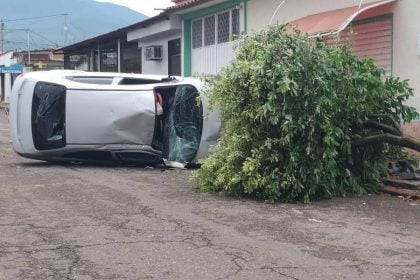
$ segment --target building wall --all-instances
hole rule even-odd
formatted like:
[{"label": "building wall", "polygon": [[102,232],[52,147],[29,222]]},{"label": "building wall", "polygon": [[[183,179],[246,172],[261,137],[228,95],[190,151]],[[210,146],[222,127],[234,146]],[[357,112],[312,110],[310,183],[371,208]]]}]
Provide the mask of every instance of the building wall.
[{"label": "building wall", "polygon": [[[416,0],[398,0],[393,18],[393,68],[392,72],[393,76],[399,77],[410,80],[410,84],[415,90],[415,96],[409,100],[408,104],[415,107],[420,113],[420,26],[420,21],[419,17],[420,5],[420,1]],[[287,0],[279,10],[273,21],[281,23],[291,21],[309,15],[337,9],[360,5],[360,0],[319,0],[315,1],[309,0]],[[278,0],[248,0],[248,24],[250,32],[259,31],[267,27],[274,12],[281,2]],[[377,2],[377,0],[364,0],[363,4]],[[269,15],[266,11],[270,11]]]},{"label": "building wall", "polygon": [[[2,74],[4,75],[0,75],[0,86],[1,84],[1,79],[4,79],[4,92],[1,92],[0,95],[4,97],[4,102],[8,103],[12,88],[12,74]],[[1,55],[0,56],[0,66],[9,66],[17,63],[16,59],[11,57],[13,57],[13,52],[9,52]],[[0,91],[2,91],[1,85],[0,87]]]},{"label": "building wall", "polygon": [[[415,89],[415,96],[409,100],[408,104],[417,108],[417,111],[420,112],[420,48],[420,39],[418,39],[420,35],[420,0],[400,0],[397,5],[394,15],[394,29],[393,52],[393,75],[410,80],[410,86]],[[420,133],[418,133],[419,139],[420,137]]]},{"label": "building wall", "polygon": [[[233,48],[236,44],[230,42],[215,47],[217,47],[216,51],[210,52],[205,48],[200,52],[192,49],[192,22],[197,19],[216,14],[222,13],[228,10],[236,9],[240,9],[240,32],[247,32],[247,0],[229,0],[227,1],[215,0],[206,2],[202,5],[194,7],[183,12],[182,43],[183,64],[182,67],[184,76],[190,76],[198,74],[211,75],[220,70],[224,66],[228,64],[234,55]],[[216,56],[211,64],[216,62],[216,66],[212,65],[208,66],[204,65],[208,62],[203,62],[197,66],[194,61],[200,57],[209,62],[213,54],[216,53]],[[201,73],[196,72],[205,71]]]},{"label": "building wall", "polygon": [[[176,39],[181,38],[181,34],[177,34],[179,35],[163,36],[158,37],[151,40],[143,41],[139,42],[139,48],[142,48],[142,74],[153,74],[168,75],[168,41]],[[149,61],[145,59],[145,48],[152,45],[162,45],[162,60],[156,61]]]}]

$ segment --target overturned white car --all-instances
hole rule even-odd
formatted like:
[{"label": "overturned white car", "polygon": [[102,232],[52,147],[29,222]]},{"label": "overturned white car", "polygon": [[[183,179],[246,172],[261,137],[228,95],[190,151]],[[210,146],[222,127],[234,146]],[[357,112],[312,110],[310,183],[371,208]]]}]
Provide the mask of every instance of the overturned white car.
[{"label": "overturned white car", "polygon": [[153,164],[168,162],[183,166],[196,163],[208,154],[210,147],[216,143],[220,129],[219,115],[214,112],[207,112],[207,99],[200,93],[204,85],[200,80],[189,78],[113,73],[100,73],[73,71],[55,71],[25,73],[16,79],[10,99],[10,120],[12,144],[15,151],[22,156],[33,159],[58,162],[97,163],[118,163],[134,165]]}]

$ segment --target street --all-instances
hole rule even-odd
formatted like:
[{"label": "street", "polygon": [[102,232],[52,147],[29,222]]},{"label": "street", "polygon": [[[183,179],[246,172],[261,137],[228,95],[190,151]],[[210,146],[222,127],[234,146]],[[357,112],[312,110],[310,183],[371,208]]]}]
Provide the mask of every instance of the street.
[{"label": "street", "polygon": [[398,198],[386,195],[374,195],[361,198],[340,198],[312,203],[308,205],[292,204],[268,204],[256,201],[199,193],[192,188],[189,182],[190,171],[124,167],[59,165],[23,159],[14,153],[9,143],[7,117],[0,111],[0,279],[335,279],[420,279],[420,204],[405,202]]}]

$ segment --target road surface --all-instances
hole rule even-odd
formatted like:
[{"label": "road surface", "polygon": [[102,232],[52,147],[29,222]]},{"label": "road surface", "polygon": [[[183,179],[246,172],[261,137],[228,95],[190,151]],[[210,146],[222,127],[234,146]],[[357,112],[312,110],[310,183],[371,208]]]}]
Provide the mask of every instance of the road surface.
[{"label": "road surface", "polygon": [[304,205],[283,204],[271,205],[254,201],[228,198],[195,192],[189,184],[190,171],[116,167],[57,165],[23,159],[12,152],[8,138],[8,124],[4,115],[0,115],[0,279],[277,279],[413,279],[420,280],[420,206],[388,195],[377,195],[360,198],[335,199]]}]

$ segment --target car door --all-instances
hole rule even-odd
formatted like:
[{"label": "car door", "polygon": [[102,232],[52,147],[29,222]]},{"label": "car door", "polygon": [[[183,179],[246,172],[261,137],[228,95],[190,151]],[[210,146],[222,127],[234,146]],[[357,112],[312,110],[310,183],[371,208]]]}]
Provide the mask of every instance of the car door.
[{"label": "car door", "polygon": [[188,165],[198,163],[200,159],[207,157],[212,147],[215,146],[220,135],[221,125],[219,112],[215,110],[210,111],[207,97],[204,88],[204,83],[198,80],[192,79],[188,79],[185,84],[178,86],[175,92],[174,99],[168,117],[168,130],[166,134],[168,138],[167,144],[168,148],[168,153],[163,153],[166,165],[174,167],[184,167]]},{"label": "car door", "polygon": [[155,121],[155,102],[153,90],[98,90],[68,89],[67,93],[66,108],[66,130],[67,144],[72,145],[97,145],[120,144],[151,145],[153,140]]}]

